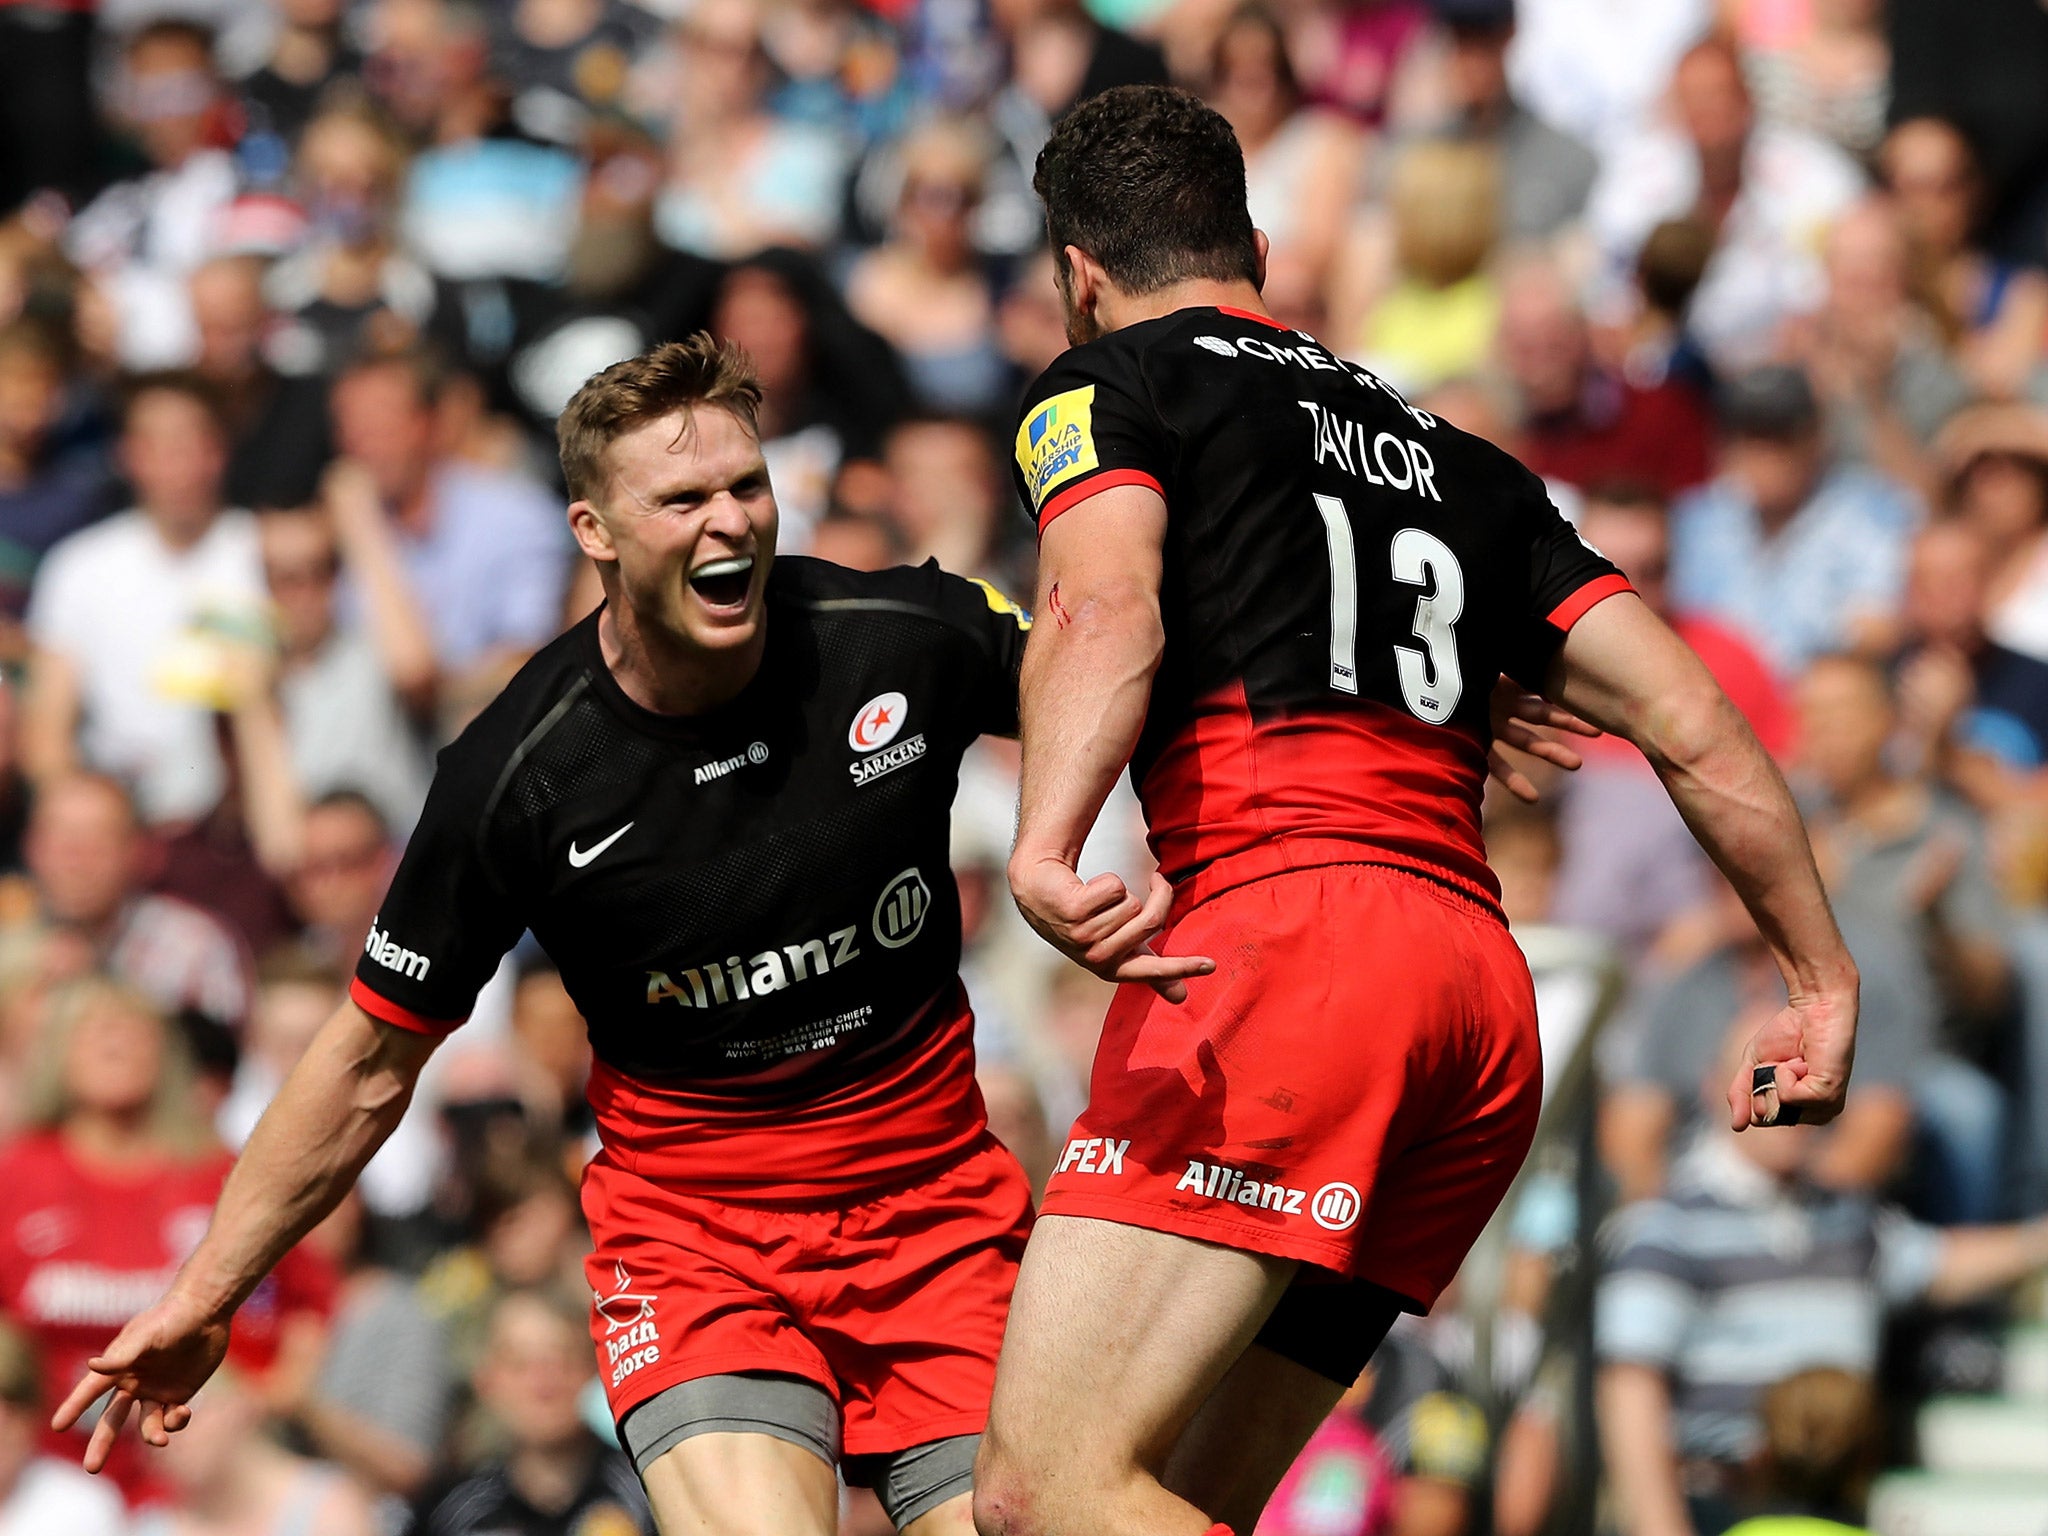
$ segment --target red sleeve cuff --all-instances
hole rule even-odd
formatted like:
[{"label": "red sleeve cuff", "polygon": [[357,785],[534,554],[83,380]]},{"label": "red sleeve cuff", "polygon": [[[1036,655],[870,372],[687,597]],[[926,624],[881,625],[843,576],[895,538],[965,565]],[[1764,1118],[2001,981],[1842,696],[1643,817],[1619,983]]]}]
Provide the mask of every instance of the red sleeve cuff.
[{"label": "red sleeve cuff", "polygon": [[1138,485],[1150,488],[1164,498],[1164,490],[1159,481],[1148,472],[1132,469],[1117,469],[1096,474],[1064,489],[1047,501],[1039,513],[1038,528],[1041,535],[1051,522],[1074,507],[1102,492],[1119,486]]},{"label": "red sleeve cuff", "polygon": [[1577,589],[1547,615],[1547,623],[1566,634],[1593,607],[1610,597],[1633,590],[1626,578],[1618,574],[1611,574],[1593,579]]},{"label": "red sleeve cuff", "polygon": [[387,1024],[413,1032],[433,1036],[446,1036],[465,1022],[467,1017],[450,1020],[431,1018],[414,1012],[376,993],[359,977],[353,977],[350,984],[349,994],[352,1001],[372,1017]]}]

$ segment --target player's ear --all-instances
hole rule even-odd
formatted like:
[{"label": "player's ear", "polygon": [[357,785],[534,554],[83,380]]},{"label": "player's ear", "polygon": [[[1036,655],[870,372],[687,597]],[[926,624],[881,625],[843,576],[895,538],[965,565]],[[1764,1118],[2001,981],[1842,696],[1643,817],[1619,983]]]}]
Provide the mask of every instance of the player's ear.
[{"label": "player's ear", "polygon": [[1070,244],[1065,247],[1066,271],[1065,283],[1070,309],[1076,314],[1093,314],[1099,302],[1106,275],[1100,265],[1079,247]]},{"label": "player's ear", "polygon": [[598,509],[589,500],[578,500],[569,506],[567,513],[569,525],[581,551],[592,559],[603,562],[615,560],[617,556],[616,547],[610,531]]},{"label": "player's ear", "polygon": [[1262,294],[1267,275],[1270,241],[1264,230],[1254,229],[1255,268],[1256,274],[1254,285]]}]

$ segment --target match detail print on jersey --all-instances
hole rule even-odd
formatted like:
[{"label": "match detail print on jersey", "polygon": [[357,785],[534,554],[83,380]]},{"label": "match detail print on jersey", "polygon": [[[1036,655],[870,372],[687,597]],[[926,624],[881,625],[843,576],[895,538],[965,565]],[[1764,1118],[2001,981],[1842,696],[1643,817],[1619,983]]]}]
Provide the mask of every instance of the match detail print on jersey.
[{"label": "match detail print on jersey", "polygon": [[1446,879],[1488,904],[1498,900],[1478,824],[1491,682],[1502,673],[1540,689],[1566,632],[1596,603],[1628,588],[1617,570],[1575,535],[1536,477],[1498,448],[1410,404],[1393,387],[1310,338],[1251,312],[1196,306],[1113,332],[1063,354],[1025,394],[1016,443],[1016,485],[1048,542],[1058,520],[1113,486],[1147,485],[1166,503],[1160,611],[1167,641],[1131,769],[1162,868],[1189,899],[1271,871],[1328,861],[1386,860]]}]

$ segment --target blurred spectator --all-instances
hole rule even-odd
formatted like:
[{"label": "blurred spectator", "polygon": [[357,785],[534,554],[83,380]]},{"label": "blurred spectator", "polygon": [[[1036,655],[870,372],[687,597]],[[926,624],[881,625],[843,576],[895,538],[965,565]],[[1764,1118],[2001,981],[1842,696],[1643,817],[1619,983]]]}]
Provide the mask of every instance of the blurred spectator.
[{"label": "blurred spectator", "polygon": [[[154,1300],[206,1224],[229,1162],[194,1109],[189,1055],[169,1023],[139,994],[103,980],[86,979],[53,994],[31,1081],[27,1132],[0,1150],[0,1306],[35,1337],[42,1357],[46,1413],[80,1377],[85,1362],[133,1314]],[[309,1369],[318,1357],[332,1282],[324,1263],[297,1249],[263,1283],[238,1315],[229,1360],[255,1376]],[[137,1439],[121,1440],[108,1470],[131,1500],[149,1491],[161,1470]],[[50,1453],[75,1461],[81,1453],[80,1435],[43,1432]]]},{"label": "blurred spectator", "polygon": [[1309,101],[1343,112],[1369,127],[1382,123],[1399,70],[1426,27],[1429,12],[1421,0],[1358,0],[1348,6],[1310,9],[1296,17],[1293,56]]},{"label": "blurred spectator", "polygon": [[1054,259],[1050,252],[1041,252],[1020,265],[1002,298],[1000,320],[1002,348],[1021,377],[1036,378],[1067,348],[1064,314],[1058,292]]},{"label": "blurred spectator", "polygon": [[[580,1256],[587,1249],[575,1184],[569,1178],[555,1137],[533,1133],[507,1064],[506,1082],[445,1083],[443,1115],[455,1139],[467,1144],[456,1155],[458,1179],[466,1172],[473,1178],[472,1209],[463,1213],[476,1241],[446,1249],[419,1281],[421,1300],[443,1328],[455,1367],[465,1375],[476,1369],[486,1353],[495,1308],[508,1293],[539,1288],[586,1299]],[[473,1448],[478,1435],[474,1426],[458,1440],[458,1449]],[[473,1050],[464,1066],[482,1067]]]},{"label": "blurred spectator", "polygon": [[934,558],[947,570],[966,575],[998,575],[993,563],[1003,514],[1010,507],[1003,469],[988,434],[971,422],[945,418],[910,419],[889,434],[883,458],[894,485],[889,516],[908,548],[902,563],[919,564]]},{"label": "blurred spectator", "polygon": [[1014,381],[996,341],[993,277],[973,244],[972,221],[983,190],[986,154],[979,132],[967,124],[941,120],[914,130],[902,148],[903,181],[889,241],[856,261],[846,281],[846,302],[855,316],[896,348],[919,400],[930,409],[993,415],[1007,403]]},{"label": "blurred spectator", "polygon": [[116,781],[96,774],[72,774],[46,781],[37,795],[24,838],[24,853],[36,896],[35,931],[41,944],[53,947],[60,970],[102,969],[171,1010],[190,1008],[237,1028],[247,1016],[250,997],[248,962],[242,947],[217,917],[180,900],[144,891],[152,851],[125,792]]},{"label": "blurred spectator", "polygon": [[1810,321],[1794,323],[1792,340],[1823,403],[1826,427],[1835,453],[1845,461],[1866,463],[1924,495],[1932,489],[1927,447],[1937,431],[1970,397],[1969,387],[1948,360],[1930,317],[1911,301],[1905,235],[1893,205],[1874,197],[1849,208],[1829,230],[1824,247],[1826,298]]},{"label": "blurred spectator", "polygon": [[1688,309],[1715,249],[1715,232],[1694,219],[1671,219],[1653,226],[1637,254],[1634,272],[1636,295],[1624,325],[1607,327],[1604,334],[1613,358],[1629,381],[1648,387],[1675,381],[1705,396],[1712,394],[1713,371],[1687,323]]},{"label": "blurred spectator", "polygon": [[1890,47],[1883,28],[1883,0],[1808,0],[1808,24],[1799,35],[1748,52],[1743,60],[1761,119],[1824,138],[1855,158],[1867,162],[1883,137],[1890,94]]},{"label": "blurred spectator", "polygon": [[1482,140],[1495,146],[1502,164],[1502,230],[1509,240],[1540,240],[1559,233],[1580,216],[1598,174],[1598,160],[1585,143],[1524,107],[1509,81],[1507,60],[1516,29],[1515,0],[1433,0],[1433,7],[1446,32],[1447,51],[1443,66],[1443,120],[1431,125],[1436,131]]},{"label": "blurred spectator", "polygon": [[1863,177],[1838,148],[1795,130],[1757,123],[1739,59],[1725,40],[1697,43],[1680,61],[1672,85],[1677,124],[1632,135],[1612,146],[1588,209],[1588,222],[1616,280],[1632,266],[1644,239],[1657,223],[1675,217],[1692,216],[1717,233],[1718,246],[1693,299],[1689,321],[1718,370],[1735,371],[1766,361],[1783,320],[1817,307],[1823,284],[1813,253],[1817,234],[1859,193]]},{"label": "blurred spectator", "polygon": [[1830,1366],[1866,1376],[1875,1370],[1884,1312],[1914,1300],[1949,1306],[1987,1295],[2048,1265],[2048,1219],[2021,1226],[1930,1229],[1863,1197],[1831,1193],[1811,1178],[1833,1131],[1804,1125],[1736,1136],[1721,1123],[1705,1131],[1674,1169],[1670,1194],[1618,1212],[1608,1235],[1596,1317],[1601,1437],[1624,1536],[1715,1535],[1739,1518],[1743,1466],[1762,1446],[1761,1400],[1771,1385],[1809,1367]]},{"label": "blurred spectator", "polygon": [[1231,123],[1245,154],[1249,210],[1254,224],[1271,242],[1262,294],[1270,311],[1283,322],[1321,334],[1323,327],[1323,293],[1362,182],[1366,145],[1358,128],[1336,113],[1306,105],[1288,53],[1288,38],[1277,13],[1258,0],[1235,10],[1215,42],[1207,86],[1209,102]]},{"label": "blurred spectator", "polygon": [[1500,169],[1495,153],[1484,145],[1447,140],[1423,140],[1403,149],[1393,174],[1389,198],[1392,268],[1388,286],[1371,301],[1352,351],[1399,388],[1415,393],[1475,371],[1491,352],[1501,312],[1500,284],[1486,267],[1499,233]]},{"label": "blurred spectator", "polygon": [[[429,621],[441,688],[461,718],[494,693],[531,652],[557,631],[570,554],[561,509],[539,486],[462,462],[438,449],[434,409],[442,380],[422,356],[408,354],[366,359],[343,370],[332,395],[337,447],[367,474],[388,516],[412,595]],[[346,501],[362,477],[330,484]],[[351,526],[355,511],[337,509],[336,530]],[[374,591],[361,594],[374,617],[380,608]]]},{"label": "blurred spectator", "polygon": [[2048,661],[2048,413],[2024,405],[1982,405],[1959,414],[1937,443],[1946,478],[1945,501],[1948,510],[1984,538],[1993,562],[1986,629],[1997,642],[2040,660]]},{"label": "blurred spectator", "polygon": [[1991,254],[1981,244],[1987,192],[1973,147],[1957,126],[1938,118],[1920,117],[1898,124],[1885,139],[1879,162],[1912,241],[1914,290],[1939,323],[1965,377],[1977,391],[1994,398],[2010,398],[2022,392],[2040,367],[2044,329],[2048,327],[2048,278],[2037,269]]},{"label": "blurred spectator", "polygon": [[[424,800],[429,765],[404,700],[423,706],[432,701],[434,661],[431,638],[407,591],[371,485],[342,485],[337,471],[327,505],[342,519],[356,517],[349,542],[369,552],[349,565],[368,592],[369,625],[343,623],[337,598],[342,562],[336,527],[326,511],[314,508],[266,513],[259,519],[264,567],[277,627],[280,691],[293,771],[303,795],[314,799],[340,789],[360,789],[375,801],[390,824],[409,828]],[[401,609],[393,623],[380,626],[386,607]],[[378,583],[394,584],[399,590],[379,596]]]},{"label": "blurred spectator", "polygon": [[211,715],[227,699],[220,646],[206,634],[247,633],[260,610],[262,588],[255,525],[248,512],[224,508],[221,494],[228,449],[216,403],[208,387],[188,375],[146,375],[131,389],[124,415],[119,459],[136,495],[136,507],[70,536],[53,548],[36,582],[26,622],[35,651],[23,749],[33,774],[46,778],[78,763],[133,778],[142,812],[151,823],[195,818],[219,803],[227,783]]},{"label": "blurred spectator", "polygon": [[1799,686],[1803,771],[1826,799],[1808,812],[1816,853],[1838,916],[1846,928],[1896,935],[1895,964],[1924,969],[1939,1011],[1941,1052],[1913,1075],[1913,1096],[1934,1142],[1925,1176],[1934,1187],[1931,1210],[1954,1220],[1985,1220],[1997,1213],[2003,1146],[2003,1095],[1995,1082],[1964,1060],[1985,1055],[1986,1039],[2002,1024],[2013,997],[2010,918],[1992,878],[1983,825],[1966,805],[1938,798],[1923,782],[1899,776],[1887,761],[1899,720],[1886,675],[1872,660],[1823,656],[1811,666]]},{"label": "blurred spectator", "polygon": [[184,280],[212,251],[215,221],[237,192],[237,173],[223,134],[224,95],[214,66],[212,33],[203,26],[184,20],[159,19],[144,25],[124,43],[116,93],[118,119],[136,138],[151,168],[141,177],[109,187],[78,215],[65,235],[69,255],[102,285],[116,315],[119,359],[131,370],[178,366],[190,362],[196,342]]},{"label": "blurred spectator", "polygon": [[594,114],[617,110],[626,89],[630,68],[657,29],[650,11],[621,0],[522,0],[501,12],[494,13],[492,70],[511,90],[510,118],[521,132],[539,141],[579,148]]},{"label": "blurred spectator", "polygon": [[[1563,857],[1557,872],[1554,918],[1561,923],[1597,932],[1619,943],[1631,958],[1642,954],[1671,921],[1704,899],[1709,889],[1707,863],[1642,753],[1614,736],[1583,742],[1584,767],[1557,789]],[[1580,535],[1616,564],[1648,605],[1692,647],[1738,707],[1767,750],[1782,757],[1794,737],[1789,705],[1767,665],[1742,637],[1708,617],[1672,610],[1669,587],[1670,531],[1666,506],[1650,492],[1622,483],[1593,488],[1580,514]]]},{"label": "blurred spectator", "polygon": [[297,1428],[318,1454],[340,1465],[375,1494],[409,1500],[420,1495],[435,1467],[446,1428],[454,1386],[441,1329],[420,1303],[409,1280],[371,1261],[368,1219],[361,1196],[353,1191],[310,1239],[343,1276],[327,1353],[316,1378],[307,1380],[297,1401],[273,1401],[271,1406]]},{"label": "blurred spectator", "polygon": [[43,1453],[43,1380],[31,1342],[12,1324],[0,1321],[0,1536],[47,1536],[54,1531],[69,1536],[123,1536],[128,1529],[123,1503],[115,1490],[91,1478],[72,1462]]},{"label": "blurred spectator", "polygon": [[1909,648],[1898,663],[1897,684],[1902,724],[1921,763],[1964,792],[1982,811],[1992,812],[2030,791],[2040,770],[2048,767],[2048,664],[1999,644],[1985,632],[1992,555],[1986,539],[1970,524],[1951,518],[1935,522],[1918,536],[1913,546],[1902,616]]},{"label": "blurred spectator", "polygon": [[389,824],[373,802],[358,790],[335,790],[315,800],[306,810],[302,838],[303,857],[288,886],[294,912],[305,928],[305,942],[311,950],[329,960],[340,975],[351,975],[399,855]]},{"label": "blurred spectator", "polygon": [[1519,447],[1524,462],[1543,477],[1584,489],[1606,482],[1633,481],[1670,497],[1705,481],[1710,471],[1711,426],[1706,412],[1688,387],[1668,380],[1643,387],[1600,365],[1594,358],[1587,323],[1559,267],[1544,258],[1528,257],[1516,262],[1503,284],[1499,340],[1500,361],[1519,394],[1527,420]]},{"label": "blurred spectator", "polygon": [[807,546],[810,530],[824,513],[835,474],[844,457],[874,455],[886,431],[907,410],[908,388],[889,345],[853,318],[815,260],[795,250],[768,250],[731,266],[718,288],[708,322],[713,333],[746,349],[764,389],[759,419],[760,435],[781,518],[777,549],[801,554]]},{"label": "blurred spectator", "polygon": [[655,230],[670,246],[712,257],[735,258],[776,244],[815,248],[828,242],[836,228],[844,163],[841,147],[829,133],[809,125],[778,120],[765,107],[769,65],[761,45],[758,15],[749,0],[701,0],[676,27],[677,60],[667,181],[656,205]]},{"label": "blurred spectator", "polygon": [[[452,96],[439,98],[432,146],[415,157],[405,183],[405,200],[400,222],[406,248],[437,277],[457,282],[500,277],[552,283],[562,275],[573,241],[583,170],[577,157],[560,146],[519,136],[505,119],[506,83],[485,75]],[[481,67],[483,17],[465,6],[450,4],[443,7],[444,52]]]},{"label": "blurred spectator", "polygon": [[1473,1526],[1474,1496],[1484,1481],[1490,1436],[1480,1407],[1455,1391],[1450,1374],[1417,1337],[1398,1327],[1381,1345],[1368,1368],[1310,1440],[1276,1490],[1256,1528],[1256,1536],[1461,1536]]},{"label": "blurred spectator", "polygon": [[1680,608],[1715,618],[1743,635],[1788,678],[1819,653],[1852,649],[1875,653],[1888,648],[1916,511],[1902,488],[1870,470],[1837,462],[1825,441],[1818,402],[1803,371],[1774,365],[1730,381],[1720,401],[1720,473],[1714,481],[1683,499],[1673,511],[1672,598]]},{"label": "blurred spectator", "polygon": [[397,242],[395,224],[406,167],[406,149],[391,129],[364,104],[329,107],[311,121],[299,142],[294,177],[309,217],[303,246],[272,269],[265,283],[265,297],[282,322],[269,347],[296,374],[333,375],[362,352],[398,350],[416,341],[433,313],[437,293],[432,276]]},{"label": "blurred spectator", "polygon": [[[560,1135],[580,1141],[594,1134],[595,1121],[584,1094],[592,1059],[587,1026],[553,965],[544,961],[523,968],[516,983],[510,1027],[522,1059],[556,1116]],[[571,1156],[580,1168],[582,1159],[572,1145]]]},{"label": "blurred spectator", "polygon": [[[1028,184],[1036,155],[1052,125],[1077,103],[1119,85],[1166,83],[1169,76],[1159,47],[1104,23],[1079,0],[992,0],[988,13],[999,36],[993,41],[1009,45],[1008,79],[989,106],[990,118],[1007,139]],[[1367,0],[1363,10],[1374,10],[1379,0]],[[1205,53],[1210,39],[1204,35],[1200,51]]]},{"label": "blurred spectator", "polygon": [[1767,1512],[1733,1527],[1744,1536],[1789,1536],[1790,1523],[1832,1522],[1837,1528],[1860,1528],[1868,1487],[1882,1456],[1882,1416],[1871,1377],[1826,1366],[1797,1372],[1775,1384],[1763,1395],[1760,1412],[1763,1442],[1755,1477],[1758,1501]]},{"label": "blurred spectator", "polygon": [[485,1349],[475,1371],[475,1390],[502,1432],[504,1453],[421,1501],[410,1529],[419,1536],[479,1536],[509,1530],[531,1533],[619,1532],[654,1536],[653,1519],[631,1464],[621,1451],[601,1446],[582,1421],[581,1396],[594,1371],[586,1304],[572,1307],[547,1294],[523,1289],[509,1294],[491,1308]]},{"label": "blurred spectator", "polygon": [[193,273],[188,287],[199,343],[193,373],[212,387],[226,423],[230,448],[223,493],[231,504],[257,509],[298,505],[311,498],[321,467],[332,452],[324,385],[315,378],[282,375],[266,355],[273,322],[264,297],[264,267],[260,257],[226,256],[207,261]]},{"label": "blurred spectator", "polygon": [[267,141],[261,153],[282,168],[330,89],[356,78],[363,63],[343,25],[346,0],[270,0],[277,19],[264,61],[237,83],[246,125],[243,155],[248,156],[250,146]]},{"label": "blurred spectator", "polygon": [[231,1366],[218,1372],[194,1400],[192,1420],[160,1454],[166,1481],[174,1496],[175,1508],[150,1510],[137,1517],[134,1536],[240,1536],[250,1531],[287,1533],[291,1536],[376,1536],[378,1529],[369,1502],[355,1484],[336,1469],[285,1450],[274,1437],[275,1425],[260,1394]]},{"label": "blurred spectator", "polygon": [[26,609],[30,582],[40,561],[54,544],[114,508],[115,485],[103,446],[83,434],[66,434],[67,357],[63,345],[38,321],[20,320],[0,327],[0,616],[17,623]]},{"label": "blurred spectator", "polygon": [[1660,0],[1656,3],[1616,6],[1605,0],[1517,0],[1517,32],[1507,61],[1516,94],[1549,121],[1583,139],[1604,157],[1645,124],[1683,54],[1707,32],[1715,19],[1715,0]]}]

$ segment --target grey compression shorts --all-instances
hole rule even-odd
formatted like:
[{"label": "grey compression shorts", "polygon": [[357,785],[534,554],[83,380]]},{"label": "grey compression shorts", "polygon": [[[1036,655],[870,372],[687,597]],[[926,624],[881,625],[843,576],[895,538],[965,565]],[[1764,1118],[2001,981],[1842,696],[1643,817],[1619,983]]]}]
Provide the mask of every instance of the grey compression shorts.
[{"label": "grey compression shorts", "polygon": [[657,1458],[685,1439],[705,1433],[760,1433],[810,1449],[829,1465],[842,1466],[848,1484],[871,1487],[898,1530],[970,1488],[979,1435],[952,1436],[898,1451],[852,1457],[842,1457],[840,1415],[830,1396],[816,1384],[793,1377],[769,1374],[737,1373],[700,1377],[669,1388],[633,1408],[619,1426],[620,1436],[642,1476]]}]

